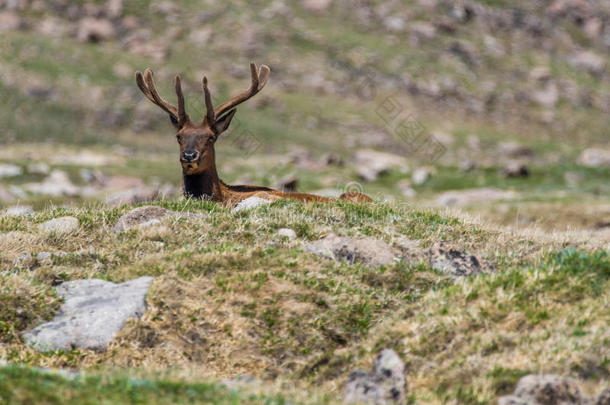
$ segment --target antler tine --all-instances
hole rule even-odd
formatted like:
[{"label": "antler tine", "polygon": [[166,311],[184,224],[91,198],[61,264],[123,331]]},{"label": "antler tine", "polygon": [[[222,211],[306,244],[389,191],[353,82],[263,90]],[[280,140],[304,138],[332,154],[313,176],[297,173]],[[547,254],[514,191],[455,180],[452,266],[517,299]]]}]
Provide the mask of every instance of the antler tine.
[{"label": "antler tine", "polygon": [[147,87],[145,83],[141,72],[140,71],[136,71],[135,76],[136,74],[136,81],[138,86],[142,92],[151,102],[155,103],[155,101]]},{"label": "antler tine", "polygon": [[158,93],[155,86],[153,79],[153,74],[150,69],[146,69],[144,73],[144,83],[142,83],[146,85],[146,91],[138,84],[141,89],[150,100],[171,115],[173,115],[176,119],[180,119],[179,118],[178,110],[172,105],[161,97]]},{"label": "antler tine", "polygon": [[260,69],[257,73],[257,68],[254,62],[250,62],[251,78],[251,85],[246,91],[234,97],[228,101],[222,104],[215,109],[215,116],[219,117],[227,111],[232,109],[250,98],[259,92],[265,85],[269,76],[270,71],[269,67],[265,65],[261,65]]},{"label": "antler tine", "polygon": [[186,115],[184,98],[182,90],[180,76],[176,74],[174,82],[175,91],[178,99],[178,121],[181,126],[185,124],[189,119],[187,113]]},{"label": "antler tine", "polygon": [[206,115],[204,119],[209,125],[213,125],[215,121],[215,114],[210,91],[208,85],[207,77],[203,75],[202,82],[203,90],[204,94],[206,109]]}]

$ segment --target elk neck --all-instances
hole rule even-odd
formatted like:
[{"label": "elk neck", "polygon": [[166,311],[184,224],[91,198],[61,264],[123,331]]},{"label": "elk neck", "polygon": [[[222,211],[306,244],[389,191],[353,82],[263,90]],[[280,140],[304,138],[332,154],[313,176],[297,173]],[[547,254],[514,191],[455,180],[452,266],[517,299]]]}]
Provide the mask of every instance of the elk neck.
[{"label": "elk neck", "polygon": [[223,197],[222,188],[222,182],[219,178],[215,166],[212,166],[201,172],[196,174],[187,174],[183,173],[183,181],[184,193],[187,198],[193,198],[211,201],[222,201]]}]

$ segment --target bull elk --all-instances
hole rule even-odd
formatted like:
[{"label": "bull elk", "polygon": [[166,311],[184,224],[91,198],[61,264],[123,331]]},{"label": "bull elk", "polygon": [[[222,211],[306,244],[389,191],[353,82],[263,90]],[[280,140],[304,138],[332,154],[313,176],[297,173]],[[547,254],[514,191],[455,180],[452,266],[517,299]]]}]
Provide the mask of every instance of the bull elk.
[{"label": "bull elk", "polygon": [[[174,86],[178,101],[177,108],[162,98],[156,89],[153,79],[153,72],[147,68],[144,73],[136,72],[137,85],[146,97],[168,114],[172,123],[176,129],[176,136],[180,149],[180,161],[183,173],[183,188],[185,197],[190,198],[210,200],[232,206],[249,197],[258,197],[270,200],[285,198],[307,201],[329,202],[333,199],[311,194],[284,192],[261,186],[242,185],[230,186],[219,179],[217,171],[214,146],[219,137],[229,126],[236,112],[236,107],[258,93],[265,85],[270,73],[269,67],[263,64],[258,70],[254,63],[250,63],[251,83],[247,90],[214,108],[206,76],[201,79],[206,109],[206,113],[201,121],[192,121],[186,112],[180,77],[176,74]],[[345,200],[357,202],[373,201],[367,196],[360,193],[344,193],[339,198]]]}]

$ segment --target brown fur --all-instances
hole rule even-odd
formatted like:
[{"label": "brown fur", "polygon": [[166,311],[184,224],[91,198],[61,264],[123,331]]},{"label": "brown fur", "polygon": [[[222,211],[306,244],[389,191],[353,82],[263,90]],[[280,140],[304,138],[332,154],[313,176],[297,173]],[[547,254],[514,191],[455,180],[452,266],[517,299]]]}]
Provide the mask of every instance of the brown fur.
[{"label": "brown fur", "polygon": [[[226,130],[236,112],[235,107],[258,93],[265,86],[271,70],[263,64],[258,71],[256,65],[251,62],[251,86],[245,91],[214,109],[207,83],[207,79],[204,75],[202,82],[207,114],[201,122],[193,122],[186,112],[180,77],[176,75],[174,85],[178,100],[177,108],[161,98],[155,87],[152,70],[147,69],[143,75],[136,71],[136,81],[140,89],[148,99],[169,114],[171,121],[177,130],[176,137],[180,147],[180,159],[183,171],[183,184],[185,196],[191,198],[205,199],[233,206],[246,198],[255,196],[272,200],[287,198],[303,201],[331,202],[333,199],[312,194],[283,192],[260,186],[250,186],[246,185],[230,186],[221,181],[217,174],[214,145],[220,134]],[[362,193],[343,193],[339,199],[357,202],[369,202],[373,200]]]}]

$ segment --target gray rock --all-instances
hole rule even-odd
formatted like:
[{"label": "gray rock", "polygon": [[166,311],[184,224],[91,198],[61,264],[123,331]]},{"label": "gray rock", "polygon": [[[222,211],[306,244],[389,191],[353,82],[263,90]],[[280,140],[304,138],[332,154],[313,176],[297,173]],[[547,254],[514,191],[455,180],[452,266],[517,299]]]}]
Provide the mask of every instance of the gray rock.
[{"label": "gray rock", "polygon": [[118,284],[96,279],[70,281],[62,284],[56,288],[58,295],[66,300],[53,320],[38,326],[23,335],[27,343],[38,351],[62,350],[69,350],[73,348],[104,350],[121,329],[129,318],[141,316],[145,309],[145,298],[153,277],[142,277],[137,279]]},{"label": "gray rock", "polygon": [[406,404],[407,383],[405,373],[405,366],[403,362],[393,349],[384,349],[375,360],[373,370],[369,372],[358,370],[351,373],[348,378],[344,393],[344,403],[350,403],[385,404]]},{"label": "gray rock", "polygon": [[282,238],[286,238],[290,240],[292,240],[296,239],[297,236],[295,231],[289,228],[282,228],[277,231],[278,236],[280,236]]},{"label": "gray rock", "polygon": [[469,276],[492,270],[490,265],[482,262],[479,258],[464,251],[450,247],[441,242],[432,247],[429,252],[429,263],[432,268],[436,270],[454,277]]},{"label": "gray rock", "polygon": [[528,375],[520,379],[513,395],[506,396],[500,398],[498,403],[501,405],[517,404],[540,405],[584,405],[589,403],[588,399],[582,395],[576,381],[570,378],[563,377],[556,375]]},{"label": "gray rock", "polygon": [[240,211],[257,207],[271,203],[273,201],[258,197],[248,197],[237,204],[231,211],[235,213]]},{"label": "gray rock", "polygon": [[62,235],[71,233],[75,231],[79,228],[79,222],[77,218],[69,216],[57,218],[45,222],[39,225],[40,230],[46,233],[54,233],[58,235]]},{"label": "gray rock", "polygon": [[114,232],[117,233],[123,232],[141,226],[145,227],[159,223],[159,219],[168,215],[175,214],[174,212],[158,206],[142,206],[131,210],[120,217],[114,227]]},{"label": "gray rock", "polygon": [[375,267],[392,264],[401,258],[400,252],[396,249],[389,246],[384,242],[373,238],[359,238],[339,237],[331,233],[325,238],[305,244],[305,250],[316,255],[338,261],[346,262],[350,264],[361,263],[370,267]]}]

